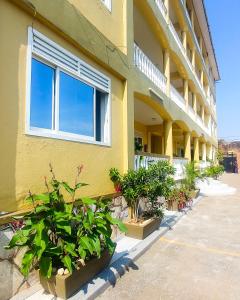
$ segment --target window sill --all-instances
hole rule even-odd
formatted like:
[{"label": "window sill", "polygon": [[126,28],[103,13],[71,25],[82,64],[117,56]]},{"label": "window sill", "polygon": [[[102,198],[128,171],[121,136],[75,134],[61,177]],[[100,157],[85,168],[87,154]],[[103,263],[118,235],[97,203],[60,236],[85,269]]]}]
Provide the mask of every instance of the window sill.
[{"label": "window sill", "polygon": [[70,135],[62,133],[56,132],[57,133],[51,132],[47,132],[29,129],[27,129],[25,133],[26,135],[39,137],[46,138],[56,139],[61,140],[75,142],[87,144],[91,144],[106,147],[111,147],[111,143],[97,142],[99,141],[90,140],[79,137],[74,137]]}]

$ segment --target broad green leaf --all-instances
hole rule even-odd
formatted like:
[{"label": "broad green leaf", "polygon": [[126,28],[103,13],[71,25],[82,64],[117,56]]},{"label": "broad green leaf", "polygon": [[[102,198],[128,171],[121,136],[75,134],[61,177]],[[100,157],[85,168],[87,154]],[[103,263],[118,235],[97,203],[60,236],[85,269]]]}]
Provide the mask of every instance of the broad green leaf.
[{"label": "broad green leaf", "polygon": [[35,209],[35,212],[38,213],[45,211],[49,211],[50,209],[50,208],[44,205],[37,205]]},{"label": "broad green leaf", "polygon": [[69,255],[67,255],[63,257],[62,260],[62,261],[64,265],[69,271],[71,274],[72,272],[72,261]]},{"label": "broad green leaf", "polygon": [[50,198],[48,193],[44,193],[46,194],[42,194],[34,195],[34,200],[39,200],[44,202],[45,203],[49,203],[50,202]]},{"label": "broad green leaf", "polygon": [[22,259],[22,263],[21,270],[22,274],[26,277],[28,276],[30,269],[31,268],[34,257],[34,254],[32,250],[28,250],[24,255]]},{"label": "broad green leaf", "polygon": [[27,243],[28,239],[28,237],[23,235],[23,234],[20,230],[16,232],[7,246],[5,246],[6,249],[10,249],[16,246],[23,246]]},{"label": "broad green leaf", "polygon": [[87,252],[86,254],[86,250],[85,250],[80,246],[79,245],[78,252],[79,254],[82,259],[85,260],[86,256]]},{"label": "broad green leaf", "polygon": [[88,250],[92,255],[93,253],[93,248],[91,244],[91,240],[86,236],[82,236],[84,237],[81,237],[79,243],[80,241],[80,245],[84,248],[82,249]]},{"label": "broad green leaf", "polygon": [[91,236],[91,241],[93,248],[96,253],[99,258],[101,254],[101,246],[99,238],[97,236],[93,236],[92,238]]},{"label": "broad green leaf", "polygon": [[52,255],[58,256],[62,254],[62,250],[60,246],[55,247],[47,248],[45,251],[47,254]]},{"label": "broad green leaf", "polygon": [[73,256],[77,257],[78,256],[75,250],[75,244],[71,243],[66,243],[65,241],[64,249],[65,251]]},{"label": "broad green leaf", "polygon": [[84,198],[81,198],[83,204],[86,205],[92,205],[96,204],[96,200],[86,197],[82,197]]},{"label": "broad green leaf", "polygon": [[90,209],[88,209],[87,212],[89,223],[92,224],[94,219],[94,214],[92,210]]},{"label": "broad green leaf", "polygon": [[106,244],[108,249],[111,254],[113,254],[115,250],[116,246],[116,242],[115,244],[111,239],[112,238],[106,238]]},{"label": "broad green leaf", "polygon": [[74,191],[74,189],[69,186],[66,182],[61,182],[61,184],[65,189],[66,191],[72,195],[73,195]]},{"label": "broad green leaf", "polygon": [[88,184],[84,183],[77,183],[75,186],[75,190],[76,190],[84,186],[88,186]]},{"label": "broad green leaf", "polygon": [[39,262],[39,266],[41,275],[45,277],[50,278],[52,274],[52,258],[50,257],[46,257],[42,256]]},{"label": "broad green leaf", "polygon": [[56,226],[58,229],[62,229],[63,230],[70,235],[71,235],[71,226],[70,226],[68,221],[61,221],[57,223]]}]

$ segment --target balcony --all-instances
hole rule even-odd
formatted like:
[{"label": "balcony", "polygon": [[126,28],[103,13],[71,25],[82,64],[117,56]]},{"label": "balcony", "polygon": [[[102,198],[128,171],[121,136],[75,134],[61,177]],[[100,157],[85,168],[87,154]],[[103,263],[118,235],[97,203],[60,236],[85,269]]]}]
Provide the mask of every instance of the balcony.
[{"label": "balcony", "polygon": [[186,105],[185,100],[179,92],[171,85],[170,90],[170,98],[181,108],[185,111],[186,111]]},{"label": "balcony", "polygon": [[166,160],[168,161],[169,159],[169,157],[167,156],[151,153],[137,151],[135,155],[134,169],[137,170],[140,168],[144,168],[148,169],[148,168],[150,165],[159,161]]},{"label": "balcony", "polygon": [[[204,88],[201,83],[195,71],[193,66],[188,57],[187,52],[183,45],[183,44],[174,27],[174,26],[170,19],[169,22],[169,29],[173,36],[178,46],[188,65],[188,66],[193,74],[198,86],[202,93],[205,98],[206,96],[206,94]],[[166,21],[167,23],[166,13],[167,15],[167,10],[162,0],[155,0],[156,5]]]},{"label": "balcony", "polygon": [[167,80],[165,76],[162,73],[154,64],[144,53],[134,42],[134,62],[135,66],[153,82],[162,92],[166,94],[166,88]]}]

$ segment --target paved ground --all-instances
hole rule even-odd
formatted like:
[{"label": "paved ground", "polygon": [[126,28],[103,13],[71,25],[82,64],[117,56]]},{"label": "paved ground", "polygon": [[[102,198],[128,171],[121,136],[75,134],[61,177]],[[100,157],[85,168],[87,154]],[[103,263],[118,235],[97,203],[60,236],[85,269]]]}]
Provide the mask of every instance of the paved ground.
[{"label": "paved ground", "polygon": [[135,266],[117,282],[115,286],[108,289],[97,299],[102,300],[113,299],[122,300],[133,299],[142,300],[154,299],[169,300],[187,300],[191,299],[198,300],[218,300],[223,299],[225,300],[240,299],[240,180],[240,175],[231,174],[222,176],[223,182],[237,188],[235,195],[214,196],[204,197],[190,213],[180,221],[174,229],[170,231],[150,248],[146,253],[135,262]]}]

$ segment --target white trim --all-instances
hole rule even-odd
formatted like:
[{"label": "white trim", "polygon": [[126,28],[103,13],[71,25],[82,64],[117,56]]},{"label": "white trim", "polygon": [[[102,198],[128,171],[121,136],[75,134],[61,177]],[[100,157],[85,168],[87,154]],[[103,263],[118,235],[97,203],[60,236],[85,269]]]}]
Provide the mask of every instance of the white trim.
[{"label": "white trim", "polygon": [[[111,132],[111,80],[103,74],[91,66],[87,64],[43,35],[29,26],[28,31],[27,62],[27,80],[26,87],[27,91],[26,104],[26,114],[25,133],[31,135],[79,142],[88,143],[105,146],[111,146],[111,142],[112,138],[110,134]],[[93,137],[59,131],[59,89],[60,73],[61,71],[82,82],[90,86],[94,89],[93,110],[93,117],[94,135]],[[32,127],[30,126],[31,82],[32,73],[31,75],[32,58],[33,58],[55,69],[55,73],[52,106],[52,129],[47,129]],[[33,36],[38,36],[42,40],[53,47],[51,51],[55,48],[58,50],[54,55],[59,51],[76,61],[78,67],[78,71],[75,71],[57,60],[34,49],[33,44]],[[102,92],[106,93],[105,106],[106,114],[103,126],[102,124],[104,133],[101,137],[103,141],[96,141],[96,89]],[[81,72],[81,66],[87,67],[86,71],[89,72],[90,77],[84,76]],[[97,81],[94,81],[94,76]]]},{"label": "white trim", "polygon": [[102,2],[107,8],[111,13],[112,10],[112,0],[101,0]]}]

